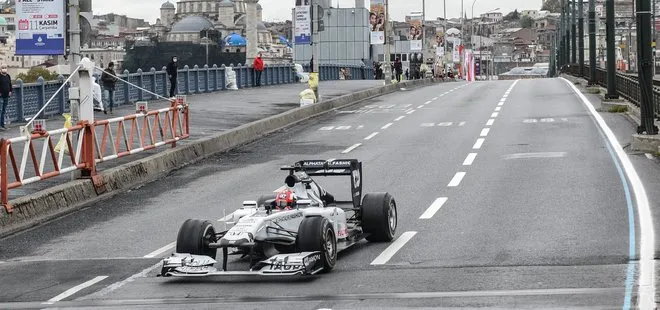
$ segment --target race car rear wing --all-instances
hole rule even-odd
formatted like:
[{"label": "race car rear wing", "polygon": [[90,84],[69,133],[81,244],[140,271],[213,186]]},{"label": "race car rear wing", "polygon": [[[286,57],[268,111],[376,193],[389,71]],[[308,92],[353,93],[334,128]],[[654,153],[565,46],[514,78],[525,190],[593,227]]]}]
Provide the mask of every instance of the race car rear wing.
[{"label": "race car rear wing", "polygon": [[288,171],[292,174],[298,171],[302,171],[311,176],[351,176],[351,187],[352,201],[355,208],[357,208],[361,205],[362,189],[362,163],[356,159],[335,159],[331,160],[302,160],[297,162],[292,166],[284,166],[280,169]]}]

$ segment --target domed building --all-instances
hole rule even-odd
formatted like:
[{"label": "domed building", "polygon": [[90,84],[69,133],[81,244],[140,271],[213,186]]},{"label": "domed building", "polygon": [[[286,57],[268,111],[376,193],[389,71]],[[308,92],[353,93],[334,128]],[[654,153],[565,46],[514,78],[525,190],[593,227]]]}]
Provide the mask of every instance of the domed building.
[{"label": "domed building", "polygon": [[[160,11],[160,17],[152,28],[152,32],[162,41],[173,42],[191,42],[195,44],[202,43],[202,39],[211,32],[216,32],[224,49],[229,49],[233,52],[235,48],[241,52],[245,51],[245,45],[236,42],[245,42],[246,32],[246,3],[242,0],[181,0],[174,4],[168,1],[162,4]],[[265,26],[262,20],[262,6],[257,4],[257,13],[258,45],[261,50],[267,50],[270,45],[279,43],[273,41],[273,35]],[[226,40],[231,37],[231,40]]]}]

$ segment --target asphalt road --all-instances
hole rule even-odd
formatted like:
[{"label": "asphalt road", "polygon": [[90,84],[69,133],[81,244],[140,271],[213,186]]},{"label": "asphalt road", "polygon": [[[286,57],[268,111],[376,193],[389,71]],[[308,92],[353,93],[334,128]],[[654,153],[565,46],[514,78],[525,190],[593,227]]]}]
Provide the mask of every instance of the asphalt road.
[{"label": "asphalt road", "polygon": [[[45,307],[173,308],[290,309],[372,309],[418,307],[576,308],[619,309],[629,300],[635,303],[635,291],[625,292],[637,270],[635,264],[629,265],[630,235],[628,207],[624,187],[605,141],[587,110],[564,81],[547,79],[446,84],[398,92],[322,118],[313,119],[239,149],[172,173],[165,179],[12,237],[0,240],[0,303],[0,308]],[[380,255],[391,245],[363,242],[339,256],[339,262],[331,274],[300,280],[207,279],[199,281],[156,278],[160,258],[171,253],[177,230],[186,218],[218,219],[237,208],[243,200],[252,200],[281,186],[285,176],[278,168],[302,159],[323,159],[356,158],[364,162],[364,192],[388,191],[397,199],[399,211],[398,239],[407,241],[389,258]],[[637,153],[632,158],[644,180],[657,185],[658,163]],[[348,187],[341,178],[319,180],[339,198],[348,198]],[[621,122],[621,115],[606,115],[620,137],[628,124]]]}]

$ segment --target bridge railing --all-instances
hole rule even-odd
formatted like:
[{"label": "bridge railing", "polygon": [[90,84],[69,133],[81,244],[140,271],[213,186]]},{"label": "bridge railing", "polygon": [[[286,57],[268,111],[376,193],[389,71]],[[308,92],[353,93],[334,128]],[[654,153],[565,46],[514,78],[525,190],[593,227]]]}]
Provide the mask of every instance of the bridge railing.
[{"label": "bridge railing", "polygon": [[[37,113],[62,84],[65,80],[65,76],[59,76],[57,81],[46,81],[40,76],[36,83],[25,83],[19,79],[15,84],[6,111],[7,119],[11,122],[23,122]],[[201,67],[195,66],[191,68],[187,66],[179,70],[178,79],[178,93],[184,95],[222,91],[226,90],[225,71],[226,66],[205,66]],[[152,68],[147,72],[140,69],[133,73],[126,70],[118,73],[119,77],[156,94],[169,98],[169,90],[167,74],[164,67],[159,70]],[[270,85],[289,84],[297,82],[293,64],[275,64],[266,66],[262,76],[262,85]],[[115,94],[115,105],[133,104],[138,101],[149,100],[155,100],[156,96],[129,84],[118,84]],[[338,80],[340,76],[339,72],[342,67],[350,70],[354,79],[361,79],[361,67],[356,65],[322,64],[320,68],[320,80]],[[68,99],[68,91],[57,93],[55,101],[46,108],[42,117],[57,116],[70,111]],[[237,87],[242,88],[254,87],[253,67],[239,64],[235,65],[230,65],[236,73]],[[372,68],[365,68],[366,79],[374,79],[374,74]]]},{"label": "bridge railing", "polygon": [[[637,76],[626,74],[621,72],[617,72],[616,77],[617,91],[618,95],[626,99],[635,105],[639,107],[641,95]],[[583,76],[580,75],[580,68],[578,64],[570,64],[565,70],[565,72],[571,75],[589,80],[590,69],[589,65],[585,65],[583,71],[585,75]],[[653,94],[654,108],[656,117],[660,117],[660,81],[654,79],[654,87]],[[607,88],[607,70],[600,68],[596,68],[596,79],[595,83],[603,87]]]}]

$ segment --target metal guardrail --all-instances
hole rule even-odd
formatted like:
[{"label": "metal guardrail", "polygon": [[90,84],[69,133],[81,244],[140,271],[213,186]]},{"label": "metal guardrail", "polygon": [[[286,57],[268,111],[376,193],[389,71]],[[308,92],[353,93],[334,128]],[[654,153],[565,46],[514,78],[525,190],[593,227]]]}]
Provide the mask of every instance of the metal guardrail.
[{"label": "metal guardrail", "polygon": [[[12,208],[9,202],[9,190],[78,170],[84,171],[84,175],[94,177],[96,173],[96,164],[149,150],[166,145],[176,146],[177,142],[190,136],[189,129],[189,105],[185,103],[185,99],[172,100],[172,107],[149,111],[144,111],[131,115],[90,123],[85,121],[69,128],[64,128],[48,131],[38,129],[40,125],[30,134],[9,139],[0,139],[0,202],[8,213],[12,213]],[[41,153],[37,152],[41,143]],[[97,139],[100,131],[101,140]],[[27,167],[32,165],[33,169]]]},{"label": "metal guardrail", "polygon": [[[617,72],[616,76],[617,94],[626,99],[638,107],[640,106],[641,93],[637,77],[632,75]],[[588,80],[590,79],[590,67],[585,65],[584,70],[585,76],[580,76],[580,68],[578,64],[571,64],[565,68],[564,72],[574,76],[584,78]],[[654,80],[653,100],[654,104],[655,116],[660,118],[660,81]],[[594,82],[598,85],[607,88],[607,71],[601,68],[597,68],[596,73],[596,79]]]}]

